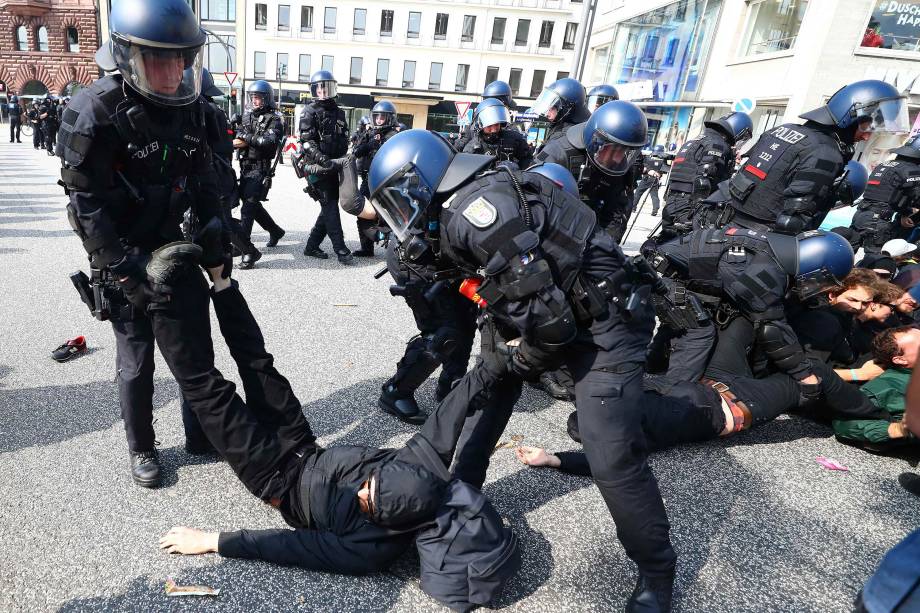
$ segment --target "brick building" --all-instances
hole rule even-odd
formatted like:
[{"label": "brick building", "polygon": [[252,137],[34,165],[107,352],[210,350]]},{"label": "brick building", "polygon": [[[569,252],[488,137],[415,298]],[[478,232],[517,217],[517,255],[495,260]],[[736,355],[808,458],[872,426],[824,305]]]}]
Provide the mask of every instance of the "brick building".
[{"label": "brick building", "polygon": [[55,95],[69,95],[80,86],[89,84],[98,77],[99,72],[94,61],[94,54],[99,46],[96,13],[93,0],[0,0],[0,102],[5,95],[16,94],[27,98],[41,96],[49,92]]}]

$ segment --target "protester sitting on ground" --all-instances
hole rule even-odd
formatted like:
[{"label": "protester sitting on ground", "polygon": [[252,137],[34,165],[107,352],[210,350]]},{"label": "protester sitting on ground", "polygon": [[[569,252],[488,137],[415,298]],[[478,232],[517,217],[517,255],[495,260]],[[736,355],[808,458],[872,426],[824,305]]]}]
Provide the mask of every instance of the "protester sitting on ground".
[{"label": "protester sitting on ground", "polygon": [[920,284],[907,291],[903,291],[902,295],[895,303],[896,309],[895,316],[902,325],[916,324],[920,323],[920,310],[917,309],[920,307]]},{"label": "protester sitting on ground", "polygon": [[880,281],[875,288],[875,293],[872,300],[863,311],[855,316],[849,339],[850,346],[855,356],[852,365],[864,364],[873,358],[873,341],[879,333],[886,329],[897,327],[901,324],[895,315],[897,307],[897,303],[902,297],[904,293],[902,289],[891,283]]}]

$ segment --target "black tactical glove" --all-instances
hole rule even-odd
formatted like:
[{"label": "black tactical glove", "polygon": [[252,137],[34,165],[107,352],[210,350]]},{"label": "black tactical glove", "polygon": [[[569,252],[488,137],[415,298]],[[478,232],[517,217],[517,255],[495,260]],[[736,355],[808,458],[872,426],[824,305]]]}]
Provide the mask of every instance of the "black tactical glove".
[{"label": "black tactical glove", "polygon": [[521,350],[521,346],[510,347],[506,346],[510,351],[510,360],[509,364],[510,370],[526,381],[534,382],[539,380],[540,376],[545,370],[538,365],[530,361]]},{"label": "black tactical glove", "polygon": [[330,165],[330,161],[328,157],[324,154],[322,152],[316,151],[313,156],[314,162],[318,165],[323,167],[327,167]]},{"label": "black tactical glove", "polygon": [[801,381],[798,382],[799,390],[799,400],[798,407],[804,407],[820,399],[822,393],[820,377],[817,384],[806,384]]},{"label": "black tactical glove", "polygon": [[109,267],[127,300],[140,312],[146,312],[148,306],[155,303],[163,303],[170,301],[171,288],[165,285],[151,283],[148,279],[145,269],[141,262],[135,258],[126,255],[123,259]]}]

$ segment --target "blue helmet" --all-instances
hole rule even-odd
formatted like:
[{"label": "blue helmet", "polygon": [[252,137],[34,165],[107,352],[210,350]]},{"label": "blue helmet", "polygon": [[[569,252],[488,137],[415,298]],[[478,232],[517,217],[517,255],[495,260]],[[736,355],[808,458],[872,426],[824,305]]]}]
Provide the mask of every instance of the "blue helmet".
[{"label": "blue helmet", "polygon": [[[256,110],[260,109],[267,110],[274,107],[274,91],[270,83],[264,80],[256,80],[248,84],[246,89],[247,105],[249,109]],[[254,101],[255,98],[259,98],[261,101],[259,106],[255,106]]]},{"label": "blue helmet", "polygon": [[335,98],[337,94],[337,82],[331,72],[326,70],[321,70],[316,72],[311,76],[310,85],[311,96],[316,99],[323,100]]},{"label": "blue helmet", "polygon": [[910,131],[908,119],[906,98],[893,86],[881,80],[862,80],[843,87],[833,94],[824,106],[802,114],[801,118],[841,129],[848,129],[857,125],[862,132],[872,132],[879,131],[895,133],[905,133]]},{"label": "blue helmet", "polygon": [[119,72],[128,86],[150,101],[165,106],[184,106],[196,101],[201,92],[203,46],[208,38],[186,0],[120,0],[113,4],[109,17],[111,40],[97,51],[96,61],[103,70]]},{"label": "blue helmet", "polygon": [[703,122],[705,126],[716,129],[724,133],[728,137],[730,144],[735,145],[739,144],[751,138],[753,131],[753,121],[747,113],[741,112],[733,112],[714,121]]},{"label": "blue helmet", "polygon": [[218,88],[215,84],[213,77],[207,68],[202,68],[201,95],[211,98],[223,96],[224,92]]},{"label": "blue helmet", "polygon": [[497,80],[485,85],[482,96],[484,102],[487,99],[496,99],[502,102],[506,106],[511,108],[515,105],[512,96],[513,92],[509,84],[504,81]]},{"label": "blue helmet", "polygon": [[592,112],[607,102],[616,100],[620,100],[618,92],[614,86],[607,84],[600,84],[590,89],[587,94],[587,104],[588,110]]},{"label": "blue helmet", "polygon": [[[386,100],[382,100],[374,105],[371,112],[372,121],[370,123],[371,127],[395,126],[396,122],[397,111],[394,104]],[[379,117],[382,121],[380,124],[377,121]]]},{"label": "blue helmet", "polygon": [[555,163],[546,162],[529,167],[526,171],[536,173],[545,177],[554,183],[560,188],[577,198],[580,197],[577,183],[571,172],[565,167]]},{"label": "blue helmet", "polygon": [[847,205],[852,205],[864,192],[866,188],[868,179],[868,171],[864,165],[854,160],[852,160],[847,163],[842,174],[835,181],[835,187],[838,200]]},{"label": "blue helmet", "polygon": [[916,160],[920,158],[920,135],[916,135],[909,138],[902,146],[892,149],[891,152],[897,156]]},{"label": "blue helmet", "polygon": [[795,236],[772,233],[767,234],[769,244],[778,262],[785,272],[794,279],[793,290],[801,299],[810,298],[828,289],[842,285],[842,281],[852,269],[854,264],[854,254],[850,243],[842,236],[833,232],[811,230]]},{"label": "blue helmet", "polygon": [[19,100],[17,95],[11,95],[9,99],[10,104],[14,104],[18,103],[18,99]]},{"label": "blue helmet", "polygon": [[473,126],[479,133],[480,138],[488,142],[495,142],[499,139],[501,130],[487,132],[483,129],[491,126],[498,125],[503,128],[509,124],[511,120],[509,112],[507,108],[500,100],[491,98],[482,101],[476,108],[473,117]]},{"label": "blue helmet", "polygon": [[567,77],[553,82],[543,90],[531,108],[532,112],[539,116],[545,117],[552,123],[557,123],[579,109],[586,111],[586,97],[584,88],[579,81]]},{"label": "blue helmet", "polygon": [[428,209],[437,194],[445,194],[454,191],[474,175],[495,160],[490,156],[455,152],[445,138],[436,133],[419,129],[401,131],[386,141],[376,153],[369,169],[367,179],[371,203],[379,215],[388,224],[401,244],[424,228],[428,215]]},{"label": "blue helmet", "polygon": [[630,102],[617,100],[606,103],[596,110],[584,125],[582,134],[586,150],[591,161],[598,169],[607,174],[616,176],[625,174],[632,166],[641,149],[646,144],[648,129],[647,120],[641,109]]}]

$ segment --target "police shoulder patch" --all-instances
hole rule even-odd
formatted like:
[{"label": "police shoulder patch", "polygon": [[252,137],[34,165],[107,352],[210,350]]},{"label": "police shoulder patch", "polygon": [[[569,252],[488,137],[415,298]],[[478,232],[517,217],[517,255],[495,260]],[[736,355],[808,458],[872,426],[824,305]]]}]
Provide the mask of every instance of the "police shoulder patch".
[{"label": "police shoulder patch", "polygon": [[497,218],[497,211],[494,205],[484,198],[480,196],[466,207],[462,213],[465,218],[476,227],[481,228],[486,228],[493,224]]}]

